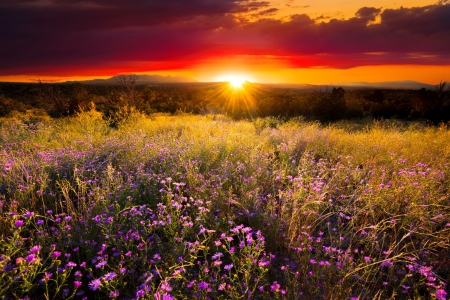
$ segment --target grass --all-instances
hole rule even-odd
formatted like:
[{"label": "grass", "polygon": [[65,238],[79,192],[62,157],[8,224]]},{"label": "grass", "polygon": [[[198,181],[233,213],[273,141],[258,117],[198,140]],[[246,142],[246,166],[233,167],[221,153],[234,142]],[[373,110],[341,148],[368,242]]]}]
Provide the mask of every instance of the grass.
[{"label": "grass", "polygon": [[74,117],[37,123],[15,119],[3,119],[0,131],[0,297],[6,299],[115,299],[370,299],[446,299],[450,269],[450,225],[449,221],[450,131],[446,126],[434,127],[385,121],[363,124],[344,122],[326,126],[302,120],[282,121],[273,117],[249,121],[233,121],[224,116],[169,115],[135,116],[113,129],[94,109]]}]

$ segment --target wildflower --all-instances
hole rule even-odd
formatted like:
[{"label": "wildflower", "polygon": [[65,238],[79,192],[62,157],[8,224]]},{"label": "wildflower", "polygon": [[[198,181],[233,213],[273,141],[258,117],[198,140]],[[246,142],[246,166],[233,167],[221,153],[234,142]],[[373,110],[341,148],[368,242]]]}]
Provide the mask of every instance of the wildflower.
[{"label": "wildflower", "polygon": [[116,299],[119,295],[119,291],[115,290],[113,291],[109,294],[110,299],[111,298],[112,299]]},{"label": "wildflower", "polygon": [[20,228],[24,223],[24,221],[22,220],[16,220],[14,224],[16,228]]},{"label": "wildflower", "polygon": [[98,289],[101,284],[101,283],[100,279],[95,279],[93,280],[89,283],[89,285],[90,289],[94,291]]},{"label": "wildflower", "polygon": [[446,291],[442,289],[438,289],[437,291],[436,289],[436,293],[435,295],[436,299],[446,299],[447,292]]},{"label": "wildflower", "polygon": [[270,286],[272,292],[279,292],[280,286],[281,288],[280,284],[276,283],[278,282],[276,280],[271,287]]},{"label": "wildflower", "polygon": [[52,273],[46,272],[45,271],[44,276],[42,279],[43,282],[48,281],[53,275]]},{"label": "wildflower", "polygon": [[31,254],[27,256],[25,260],[26,260],[27,263],[33,263],[38,261],[39,260],[36,256],[35,254]]},{"label": "wildflower", "polygon": [[203,290],[207,289],[209,285],[207,285],[209,284],[203,281],[199,283],[199,287],[202,291]]},{"label": "wildflower", "polygon": [[223,257],[223,253],[219,252],[215,253],[212,257],[212,260],[215,260],[221,257]]},{"label": "wildflower", "polygon": [[225,271],[226,269],[227,271],[232,269],[233,268],[233,264],[227,264],[229,265],[225,265],[224,267]]},{"label": "wildflower", "polygon": [[33,246],[30,251],[30,252],[35,254],[39,253],[39,251],[43,248],[40,246]]},{"label": "wildflower", "polygon": [[58,251],[54,251],[51,255],[52,258],[54,259],[58,258],[61,254],[62,253]]},{"label": "wildflower", "polygon": [[114,272],[108,272],[110,273],[105,274],[105,276],[103,277],[105,281],[109,281],[115,278],[116,277],[116,273]]},{"label": "wildflower", "polygon": [[365,261],[369,263],[371,262],[371,258],[369,256],[365,256],[364,258],[364,262]]},{"label": "wildflower", "polygon": [[136,297],[139,298],[146,296],[144,295],[146,294],[144,290],[141,289],[136,292]]},{"label": "wildflower", "polygon": [[28,211],[23,215],[27,218],[29,218],[33,216],[34,214],[34,212],[30,212]]},{"label": "wildflower", "polygon": [[167,291],[168,292],[172,290],[172,289],[169,283],[165,281],[164,280],[161,284],[160,289],[164,291]]},{"label": "wildflower", "polygon": [[100,268],[104,267],[107,263],[107,261],[103,260],[99,262],[96,266],[96,268]]},{"label": "wildflower", "polygon": [[387,261],[383,261],[381,264],[382,267],[387,267],[389,268],[393,266],[392,262],[389,260],[385,260]]},{"label": "wildflower", "polygon": [[41,219],[40,219],[39,220],[38,219],[36,223],[37,225],[41,225],[45,222]]},{"label": "wildflower", "polygon": [[260,266],[258,267],[265,267],[270,265],[270,261],[269,260],[265,258],[261,258],[258,265]]},{"label": "wildflower", "polygon": [[82,285],[82,282],[80,281],[74,281],[74,285],[75,289],[76,289]]},{"label": "wildflower", "polygon": [[77,264],[71,261],[69,261],[66,266],[67,267],[76,267],[77,265]]}]

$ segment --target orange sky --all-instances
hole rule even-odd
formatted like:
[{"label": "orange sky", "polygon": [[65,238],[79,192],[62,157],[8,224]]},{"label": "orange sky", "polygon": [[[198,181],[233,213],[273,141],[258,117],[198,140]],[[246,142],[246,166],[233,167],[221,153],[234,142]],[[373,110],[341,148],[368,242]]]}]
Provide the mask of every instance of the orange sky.
[{"label": "orange sky", "polygon": [[450,20],[450,1],[429,1],[421,0],[399,1],[352,1],[319,0],[313,2],[301,0],[236,1],[228,0],[206,5],[201,0],[186,0],[181,3],[175,0],[142,2],[137,0],[121,1],[92,0],[83,2],[64,0],[39,0],[28,2],[6,0],[0,3],[0,32],[8,42],[0,51],[0,81],[62,81],[110,77],[122,73],[173,75],[182,75],[201,81],[217,81],[233,74],[246,77],[253,82],[286,83],[334,84],[342,82],[412,80],[433,84],[450,80]]}]

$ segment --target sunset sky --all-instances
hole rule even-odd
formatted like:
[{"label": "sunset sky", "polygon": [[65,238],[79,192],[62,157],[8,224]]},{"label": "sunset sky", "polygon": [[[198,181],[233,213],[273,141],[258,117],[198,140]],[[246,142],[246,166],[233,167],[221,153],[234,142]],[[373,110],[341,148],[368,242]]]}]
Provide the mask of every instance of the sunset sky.
[{"label": "sunset sky", "polygon": [[373,82],[399,80],[415,80],[432,84],[450,80],[450,1],[404,0],[391,1],[357,0],[338,1],[334,0],[150,0],[0,0],[0,81],[72,80],[77,79],[105,78],[124,73],[172,75],[183,75],[202,81],[217,81],[231,74],[237,74],[256,82],[330,84],[334,83],[364,81]]}]

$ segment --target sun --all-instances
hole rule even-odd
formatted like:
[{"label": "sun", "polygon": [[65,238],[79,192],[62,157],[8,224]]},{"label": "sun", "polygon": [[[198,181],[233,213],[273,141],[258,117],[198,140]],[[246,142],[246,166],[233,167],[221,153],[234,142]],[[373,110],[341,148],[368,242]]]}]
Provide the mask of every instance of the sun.
[{"label": "sun", "polygon": [[242,88],[244,83],[249,81],[252,80],[248,77],[243,75],[228,74],[219,77],[218,80],[224,82],[228,82],[232,88],[238,89]]},{"label": "sun", "polygon": [[232,87],[237,88],[241,88],[243,84],[247,81],[245,78],[241,77],[233,77],[228,80],[228,81]]}]

